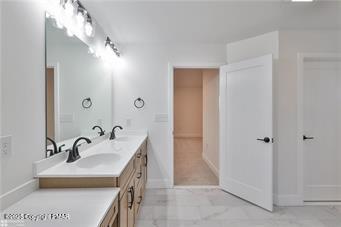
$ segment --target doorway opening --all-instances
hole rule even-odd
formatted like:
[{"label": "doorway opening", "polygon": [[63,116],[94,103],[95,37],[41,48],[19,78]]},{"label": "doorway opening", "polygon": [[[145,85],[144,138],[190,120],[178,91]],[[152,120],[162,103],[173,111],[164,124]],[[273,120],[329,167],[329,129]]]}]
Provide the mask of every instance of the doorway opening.
[{"label": "doorway opening", "polygon": [[219,69],[185,68],[173,68],[173,79],[173,112],[174,120],[173,124],[174,170],[174,185],[179,186],[207,186],[211,185],[216,186],[219,184],[218,175],[219,177]]},{"label": "doorway opening", "polygon": [[47,137],[51,138],[51,139],[55,140],[55,120],[54,109],[55,105],[54,86],[55,81],[54,74],[54,68],[47,68],[46,71],[46,117],[47,131],[46,133]]},{"label": "doorway opening", "polygon": [[341,202],[341,154],[340,150],[341,110],[340,98],[341,84],[340,69],[341,71],[341,56],[336,54],[315,54],[302,54],[299,63],[300,70],[299,103],[298,102],[299,116],[299,148],[302,155],[301,169],[302,171],[302,193],[304,202]]},{"label": "doorway opening", "polygon": [[[57,63],[46,66],[46,71],[45,77],[46,89],[46,126],[47,124],[46,136],[56,141],[60,141],[60,97],[59,92],[60,88],[59,75],[59,64]],[[49,141],[47,145],[50,145]]]}]

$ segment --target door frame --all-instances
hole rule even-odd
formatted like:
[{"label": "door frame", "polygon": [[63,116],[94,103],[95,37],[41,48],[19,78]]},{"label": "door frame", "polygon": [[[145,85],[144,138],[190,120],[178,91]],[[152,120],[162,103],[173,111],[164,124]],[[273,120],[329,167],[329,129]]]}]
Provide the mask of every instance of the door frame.
[{"label": "door frame", "polygon": [[297,58],[297,166],[297,178],[298,194],[300,198],[301,203],[298,205],[304,205],[304,152],[302,136],[303,134],[303,94],[304,78],[303,80],[304,74],[304,68],[305,60],[309,59],[324,60],[328,60],[341,59],[341,53],[334,53],[322,52],[318,53],[298,53]]},{"label": "door frame", "polygon": [[[218,62],[214,62],[186,63],[173,63],[169,62],[168,65],[168,114],[169,118],[168,123],[168,142],[169,140],[168,148],[170,153],[169,158],[170,162],[170,166],[168,167],[170,175],[170,182],[168,182],[167,187],[172,188],[174,187],[174,138],[173,134],[174,128],[174,69],[220,69],[220,66],[224,65],[227,63]],[[220,150],[219,153],[220,155]]]},{"label": "door frame", "polygon": [[[60,139],[60,75],[59,64],[58,62],[56,63],[47,64],[46,68],[52,68],[54,71],[54,115],[55,123],[54,121],[55,127],[55,141],[59,141]],[[46,93],[47,95],[47,91],[45,91]],[[45,87],[47,88],[46,84]],[[46,75],[47,77],[47,72]],[[47,121],[47,116],[46,119]]]}]

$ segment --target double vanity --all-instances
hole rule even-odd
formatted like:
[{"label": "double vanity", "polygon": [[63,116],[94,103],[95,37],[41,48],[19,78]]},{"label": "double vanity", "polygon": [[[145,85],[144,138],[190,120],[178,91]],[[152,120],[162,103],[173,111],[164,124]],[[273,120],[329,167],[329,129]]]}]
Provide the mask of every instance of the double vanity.
[{"label": "double vanity", "polygon": [[33,214],[51,213],[54,215],[64,213],[62,217],[58,217],[57,220],[34,221],[30,220],[25,220],[25,226],[43,226],[47,227],[51,226],[114,227],[133,227],[138,216],[146,185],[148,160],[147,151],[147,133],[137,133],[119,136],[113,140],[109,140],[107,135],[103,137],[102,141],[83,150],[80,153],[81,158],[71,163],[66,163],[66,153],[59,154],[60,157],[53,157],[49,159],[60,159],[63,160],[47,168],[46,167],[51,160],[47,159],[36,163],[36,176],[39,181],[39,190],[26,197],[22,200],[8,208],[4,213],[26,213]]}]

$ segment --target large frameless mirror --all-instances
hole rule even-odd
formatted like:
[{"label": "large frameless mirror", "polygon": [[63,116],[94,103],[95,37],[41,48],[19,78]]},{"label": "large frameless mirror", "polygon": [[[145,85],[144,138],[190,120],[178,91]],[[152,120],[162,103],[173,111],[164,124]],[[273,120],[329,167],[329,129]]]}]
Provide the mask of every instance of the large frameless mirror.
[{"label": "large frameless mirror", "polygon": [[54,153],[55,147],[51,141],[55,141],[58,147],[65,144],[60,151],[71,147],[74,140],[78,137],[83,136],[91,138],[100,136],[100,131],[98,127],[92,128],[97,125],[108,131],[112,125],[112,80],[111,71],[101,59],[97,58],[89,52],[88,46],[75,36],[67,33],[65,29],[58,28],[54,19],[50,18],[46,18],[46,117],[47,157]]}]

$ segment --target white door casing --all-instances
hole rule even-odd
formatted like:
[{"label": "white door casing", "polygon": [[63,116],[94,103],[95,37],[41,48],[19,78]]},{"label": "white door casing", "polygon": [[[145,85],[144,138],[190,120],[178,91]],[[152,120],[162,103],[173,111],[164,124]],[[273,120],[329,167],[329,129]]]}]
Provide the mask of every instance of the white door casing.
[{"label": "white door casing", "polygon": [[[220,186],[225,190],[235,195],[251,202],[270,211],[273,211],[273,147],[272,143],[273,131],[272,75],[273,77],[272,54],[260,57],[251,59],[221,67],[220,72],[220,162]],[[256,139],[265,139],[266,136],[270,141],[265,142]]]}]

